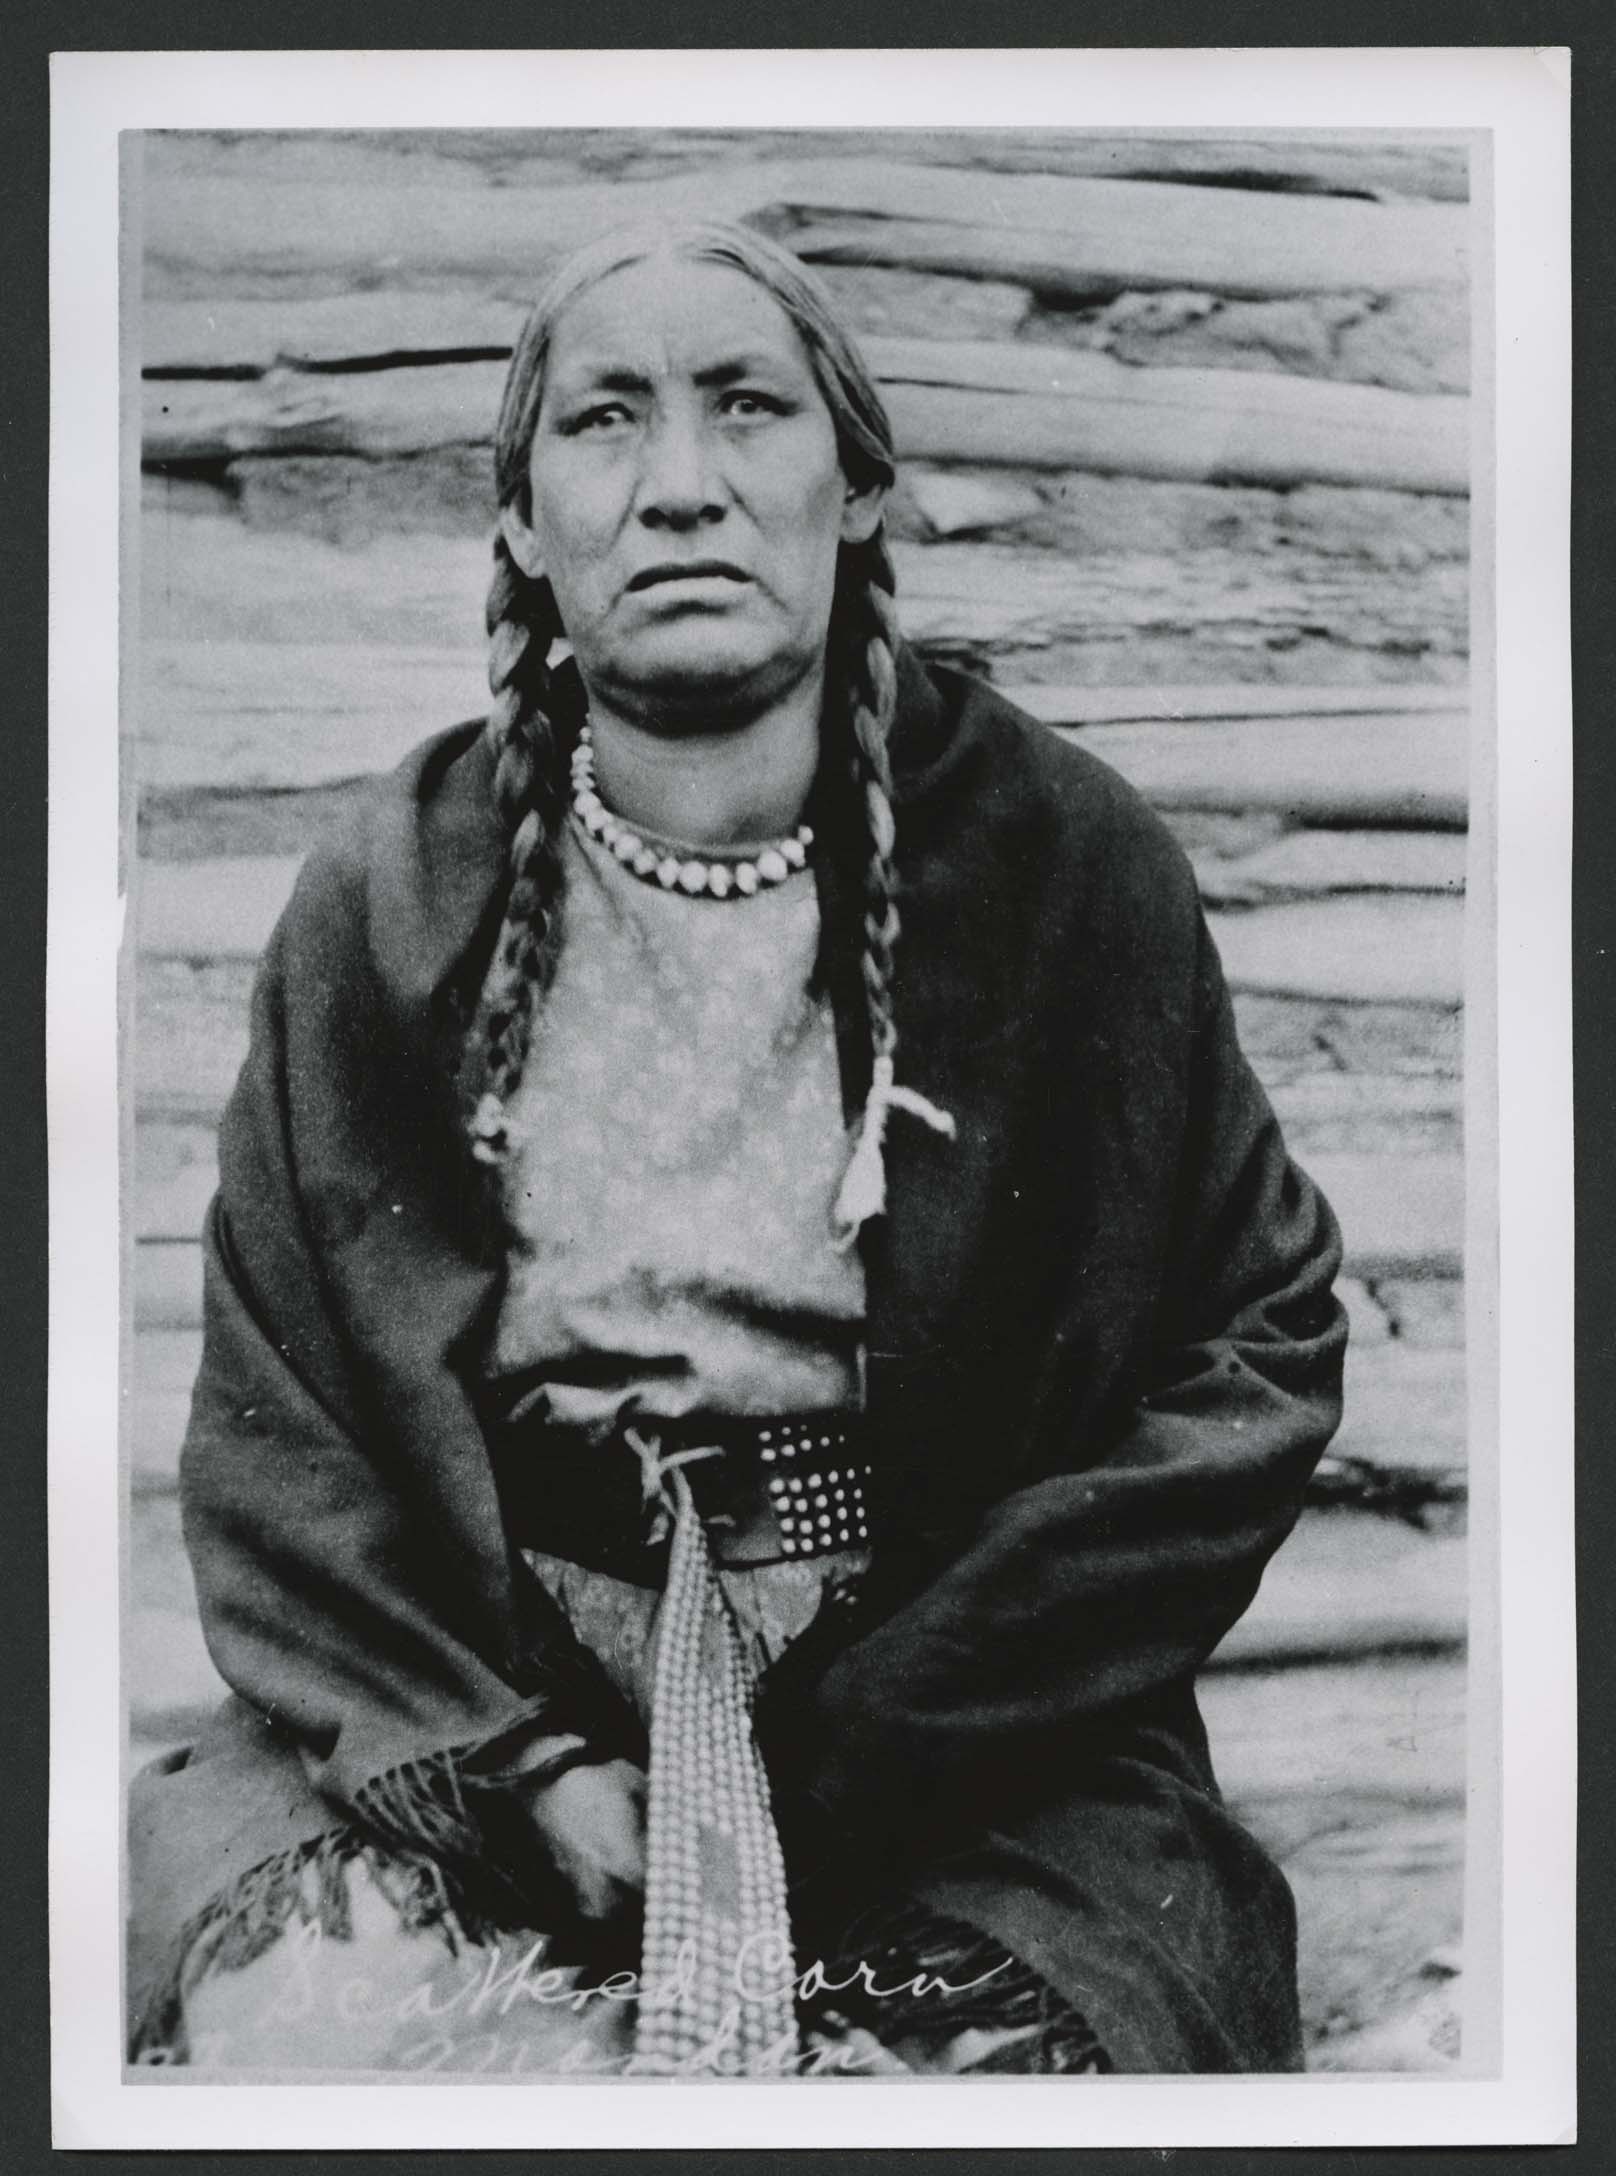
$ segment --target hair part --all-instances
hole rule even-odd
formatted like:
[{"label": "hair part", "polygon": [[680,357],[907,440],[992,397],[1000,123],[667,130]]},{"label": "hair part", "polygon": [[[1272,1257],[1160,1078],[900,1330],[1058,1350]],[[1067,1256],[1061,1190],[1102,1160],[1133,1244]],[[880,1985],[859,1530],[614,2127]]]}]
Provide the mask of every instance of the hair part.
[{"label": "hair part", "polygon": [[[474,1154],[494,1166],[509,1152],[506,1110],[520,1083],[535,1024],[560,948],[563,885],[560,846],[566,811],[567,756],[552,715],[548,653],[563,632],[549,583],[523,575],[500,534],[486,610],[497,801],[509,851],[509,897],[467,1049],[467,1081]],[[857,491],[890,486],[895,475],[891,424],[874,380],[821,283],[787,250],[748,229],[704,221],[662,221],[609,232],[568,257],[541,290],[514,349],[495,435],[495,478],[499,509],[528,510],[529,464],[543,398],[546,365],[557,326],[570,304],[609,275],[662,255],[728,267],[753,281],[780,304],[799,336],[833,422],[843,474]],[[878,1166],[887,1103],[911,1109],[924,1101],[890,1085],[897,1040],[892,988],[899,931],[889,736],[896,703],[897,626],[892,557],[880,525],[866,543],[841,547],[830,654],[846,659],[847,685],[827,688],[826,728],[844,735],[863,842],[861,977],[875,1084],[860,1139]],[[865,1179],[841,1205],[845,1239],[882,1206],[883,1186]]]}]

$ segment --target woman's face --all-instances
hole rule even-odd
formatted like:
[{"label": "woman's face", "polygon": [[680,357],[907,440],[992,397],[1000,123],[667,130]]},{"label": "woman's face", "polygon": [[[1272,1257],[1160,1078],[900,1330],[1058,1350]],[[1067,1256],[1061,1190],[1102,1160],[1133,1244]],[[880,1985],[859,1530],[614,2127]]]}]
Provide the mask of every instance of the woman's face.
[{"label": "woman's face", "polygon": [[553,332],[529,466],[529,507],[507,509],[504,532],[519,565],[548,579],[585,682],[595,698],[634,716],[685,715],[705,703],[756,711],[822,666],[840,544],[868,539],[880,519],[882,490],[854,492],[842,470],[834,425],[796,328],[775,298],[741,272],[716,264],[658,256],[610,274],[567,306]]}]

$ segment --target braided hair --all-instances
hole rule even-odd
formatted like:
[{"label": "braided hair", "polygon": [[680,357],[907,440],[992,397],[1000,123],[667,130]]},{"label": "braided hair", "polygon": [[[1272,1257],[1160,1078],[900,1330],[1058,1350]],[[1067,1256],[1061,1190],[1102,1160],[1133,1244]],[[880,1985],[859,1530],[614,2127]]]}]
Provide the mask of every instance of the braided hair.
[{"label": "braided hair", "polygon": [[[524,574],[498,534],[486,611],[496,800],[508,850],[509,889],[503,918],[466,1048],[465,1074],[473,1154],[497,1167],[509,1152],[507,1107],[523,1076],[535,1023],[559,955],[563,906],[560,843],[566,812],[567,756],[553,712],[549,654],[563,633],[550,584]],[[866,543],[842,545],[830,653],[845,660],[846,686],[827,691],[826,730],[841,734],[863,841],[861,983],[870,1040],[871,1088],[836,1208],[843,1244],[884,1207],[883,1138],[888,1108],[906,1109],[940,1132],[953,1133],[952,1119],[894,1080],[897,1036],[892,987],[900,926],[889,736],[896,705],[898,632],[893,560],[880,527]],[[610,274],[662,253],[723,266],[751,278],[780,304],[799,334],[834,424],[843,472],[856,490],[890,485],[895,475],[891,424],[868,367],[838,320],[827,292],[790,253],[747,229],[715,223],[685,221],[617,231],[577,251],[553,275],[529,315],[513,354],[496,434],[496,485],[501,512],[524,501],[549,349],[558,321],[572,301]]]}]

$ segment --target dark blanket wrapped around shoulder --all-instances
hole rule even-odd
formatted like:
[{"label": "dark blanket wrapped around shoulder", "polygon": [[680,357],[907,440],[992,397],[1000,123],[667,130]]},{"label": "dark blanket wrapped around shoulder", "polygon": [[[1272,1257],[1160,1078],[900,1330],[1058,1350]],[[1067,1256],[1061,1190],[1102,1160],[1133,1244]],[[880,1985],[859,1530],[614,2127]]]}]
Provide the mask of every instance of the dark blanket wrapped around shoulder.
[{"label": "dark blanket wrapped around shoulder", "polygon": [[[888,1214],[865,1230],[869,1426],[880,1549],[858,1604],[800,1641],[765,1680],[756,1714],[806,1941],[857,1892],[901,1894],[1004,1943],[1081,2011],[1121,2070],[1264,2070],[1298,2063],[1291,1901],[1280,1875],[1221,1807],[1194,1701],[1194,1673],[1250,1601],[1338,1419],[1344,1320],[1331,1291],[1340,1245],[1328,1206],[1292,1162],[1245,1059],[1188,863],[1125,784],[978,686],[903,655],[893,748],[903,929],[896,987],[901,1077],[955,1116],[956,1140],[900,1124],[890,1133]],[[438,737],[377,788],[341,840],[313,855],[260,966],[248,1057],[220,1133],[220,1187],[206,1231],[205,1352],[181,1467],[185,1527],[209,1649],[236,1698],[221,1760],[173,1764],[135,1793],[134,1980],[157,1986],[162,1957],[256,1869],[340,1835],[455,1873],[489,1857],[478,1797],[525,1738],[573,1738],[604,1758],[631,1748],[636,1727],[508,1539],[473,1393],[503,1274],[504,1229],[463,1125],[460,1046],[502,908],[502,855],[485,740],[472,725]],[[862,1103],[869,1067],[857,981],[857,871],[839,851],[835,788],[820,788],[822,964],[836,1011],[846,1107]]]}]

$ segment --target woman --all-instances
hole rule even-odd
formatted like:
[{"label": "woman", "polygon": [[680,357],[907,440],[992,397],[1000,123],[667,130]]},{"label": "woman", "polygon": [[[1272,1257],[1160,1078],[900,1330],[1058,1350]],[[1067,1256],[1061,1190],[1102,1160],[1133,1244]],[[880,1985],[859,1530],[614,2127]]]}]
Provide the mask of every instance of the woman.
[{"label": "woman", "polygon": [[137,1786],[132,1889],[135,2048],[149,2060],[539,2069],[603,2063],[672,2074],[828,2068],[1234,2071],[1298,2064],[1292,1909],[1283,1879],[1220,1805],[1193,1694],[1194,1672],[1249,1602],[1339,1414],[1338,1237],[1237,1048],[1228,1000],[1184,857],[1127,787],[978,685],[922,666],[900,640],[882,518],[893,453],[880,397],[820,290],[787,254],[740,230],[691,225],[592,245],[551,281],[515,352],[498,434],[490,719],[439,736],[381,785],[343,840],[312,857],[264,960],[209,1224],[205,1355],[182,1465],[186,1534],[212,1654],[235,1694],[206,1741]]}]

